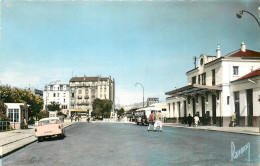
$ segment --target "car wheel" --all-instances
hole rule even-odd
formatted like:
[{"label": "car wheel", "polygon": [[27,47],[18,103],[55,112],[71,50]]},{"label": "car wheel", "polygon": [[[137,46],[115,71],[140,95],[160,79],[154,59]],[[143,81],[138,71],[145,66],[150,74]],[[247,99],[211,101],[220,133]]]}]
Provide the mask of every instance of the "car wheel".
[{"label": "car wheel", "polygon": [[39,137],[37,138],[38,142],[42,142],[43,138],[41,137]]}]

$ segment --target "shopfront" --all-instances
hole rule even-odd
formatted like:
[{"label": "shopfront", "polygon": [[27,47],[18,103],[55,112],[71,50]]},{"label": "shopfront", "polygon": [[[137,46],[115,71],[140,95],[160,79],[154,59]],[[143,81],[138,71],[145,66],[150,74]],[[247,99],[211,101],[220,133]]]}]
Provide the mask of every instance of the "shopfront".
[{"label": "shopfront", "polygon": [[13,129],[19,129],[28,128],[28,105],[25,103],[5,103],[7,106],[7,117],[10,118],[11,122],[10,123]]}]

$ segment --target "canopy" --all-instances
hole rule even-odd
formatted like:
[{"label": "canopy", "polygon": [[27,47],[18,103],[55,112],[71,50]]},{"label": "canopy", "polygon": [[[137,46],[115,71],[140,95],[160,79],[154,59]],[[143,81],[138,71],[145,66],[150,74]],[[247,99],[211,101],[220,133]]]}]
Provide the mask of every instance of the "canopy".
[{"label": "canopy", "polygon": [[197,84],[193,84],[193,85],[184,86],[184,87],[167,92],[164,94],[174,96],[187,98],[189,96],[194,96],[198,94],[200,94],[204,95],[208,93],[210,93],[215,94],[218,98],[218,92],[222,90],[222,88],[217,86],[209,86]]}]

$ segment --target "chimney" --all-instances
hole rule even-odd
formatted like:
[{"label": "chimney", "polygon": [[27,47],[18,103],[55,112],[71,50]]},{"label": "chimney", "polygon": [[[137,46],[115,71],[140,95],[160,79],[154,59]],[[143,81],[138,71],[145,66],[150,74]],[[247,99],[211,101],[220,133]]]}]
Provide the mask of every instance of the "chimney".
[{"label": "chimney", "polygon": [[246,47],[243,41],[241,44],[241,51],[246,52]]},{"label": "chimney", "polygon": [[221,50],[219,45],[218,43],[216,52],[217,54],[217,58],[220,58],[221,56]]}]

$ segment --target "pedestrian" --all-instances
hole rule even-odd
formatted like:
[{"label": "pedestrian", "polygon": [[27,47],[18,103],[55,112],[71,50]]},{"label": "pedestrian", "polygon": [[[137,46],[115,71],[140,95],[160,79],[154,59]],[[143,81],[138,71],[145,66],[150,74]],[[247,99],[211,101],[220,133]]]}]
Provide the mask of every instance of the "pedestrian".
[{"label": "pedestrian", "polygon": [[72,123],[73,117],[71,116],[70,118]]},{"label": "pedestrian", "polygon": [[89,124],[90,121],[90,118],[88,116],[87,120]]},{"label": "pedestrian", "polygon": [[232,123],[232,127],[235,127],[236,118],[236,114],[235,111],[233,115],[232,116],[232,120],[231,118]]},{"label": "pedestrian", "polygon": [[156,120],[154,126],[154,131],[156,131],[157,130],[157,126],[161,127],[160,128],[159,131],[163,132],[162,131],[162,117],[160,109],[156,115]]},{"label": "pedestrian", "polygon": [[191,115],[189,113],[188,120],[189,127],[191,127],[192,119]]},{"label": "pedestrian", "polygon": [[200,121],[198,116],[196,114],[194,118],[195,125],[197,128],[198,125],[199,120]]},{"label": "pedestrian", "polygon": [[149,119],[148,119],[149,121],[149,125],[147,131],[152,131],[150,129],[154,124],[154,111],[152,110],[150,116],[149,114]]}]

